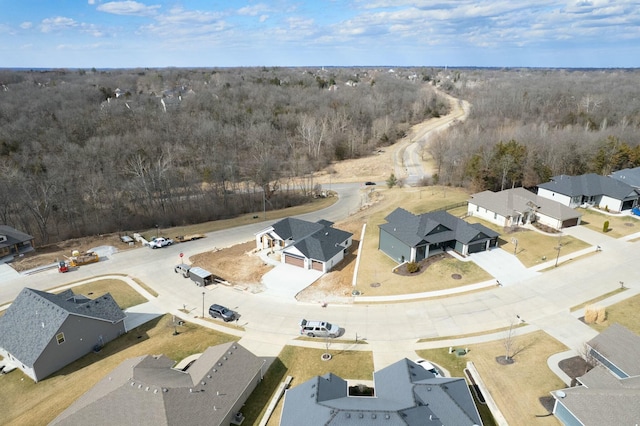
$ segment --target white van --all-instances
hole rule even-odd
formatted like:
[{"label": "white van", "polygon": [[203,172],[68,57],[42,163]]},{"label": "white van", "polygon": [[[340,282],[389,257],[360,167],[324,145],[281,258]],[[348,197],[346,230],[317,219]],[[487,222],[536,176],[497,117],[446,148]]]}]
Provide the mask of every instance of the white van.
[{"label": "white van", "polygon": [[333,338],[338,337],[340,331],[340,327],[334,324],[324,321],[311,321],[304,319],[302,319],[299,324],[301,328],[300,330],[300,334],[305,336],[312,337],[329,337]]}]

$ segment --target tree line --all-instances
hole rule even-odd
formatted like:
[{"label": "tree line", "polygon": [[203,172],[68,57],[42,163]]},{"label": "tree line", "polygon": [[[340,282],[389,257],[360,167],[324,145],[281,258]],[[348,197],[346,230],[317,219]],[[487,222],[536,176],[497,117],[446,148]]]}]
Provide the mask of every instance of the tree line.
[{"label": "tree line", "polygon": [[335,161],[369,155],[380,146],[392,144],[417,122],[447,113],[450,105],[431,88],[438,69],[415,69],[334,68],[322,69],[282,68],[195,69],[159,69],[13,71],[0,69],[0,221],[36,236],[38,244],[75,237],[161,226],[165,227],[230,217],[242,213],[305,203],[317,188],[311,177],[314,172]]},{"label": "tree line", "polygon": [[587,173],[607,175],[613,171],[640,166],[640,88],[637,83],[640,71],[632,69],[585,70],[545,69],[460,69],[448,71],[440,77],[441,87],[453,95],[469,101],[472,105],[468,119],[433,139],[426,149],[435,160],[436,168],[435,181],[448,185],[463,186],[473,191],[490,190],[496,191],[519,186],[531,188],[559,174],[576,175]]}]

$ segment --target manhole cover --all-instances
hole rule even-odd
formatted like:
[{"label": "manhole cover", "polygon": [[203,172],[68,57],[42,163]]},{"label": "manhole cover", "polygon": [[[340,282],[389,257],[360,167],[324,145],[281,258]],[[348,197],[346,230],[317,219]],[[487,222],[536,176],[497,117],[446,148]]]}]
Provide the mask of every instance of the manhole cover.
[{"label": "manhole cover", "polygon": [[462,277],[462,275],[458,274],[452,274],[451,277],[456,280],[460,280]]},{"label": "manhole cover", "polygon": [[369,285],[373,288],[380,287],[381,284],[379,283],[372,283]]}]

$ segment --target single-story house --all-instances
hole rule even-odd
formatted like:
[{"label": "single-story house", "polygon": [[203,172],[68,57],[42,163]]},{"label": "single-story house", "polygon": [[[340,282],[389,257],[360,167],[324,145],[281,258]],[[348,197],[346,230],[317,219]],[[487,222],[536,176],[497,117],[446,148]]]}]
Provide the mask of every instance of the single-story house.
[{"label": "single-story house", "polygon": [[557,201],[571,208],[588,205],[615,212],[631,209],[637,205],[640,197],[640,192],[629,185],[619,180],[591,173],[578,176],[571,176],[563,175],[552,177],[550,181],[537,186],[537,194],[541,197]]},{"label": "single-story house", "polygon": [[353,392],[362,388],[357,385],[350,387],[347,381],[331,373],[316,377],[286,391],[280,421],[280,426],[297,426],[301,424],[316,425],[434,425],[483,425],[468,386],[464,378],[446,378],[438,377],[414,362],[406,358],[374,373],[374,386],[364,395]]},{"label": "single-story house", "polygon": [[555,399],[553,413],[566,426],[581,425],[587,426],[637,424],[640,418],[640,364],[640,337],[619,324],[613,324],[586,344],[588,359],[596,363],[595,367],[577,380],[578,386],[550,392]]},{"label": "single-story house", "polygon": [[333,228],[333,223],[325,220],[321,220],[317,222],[310,222],[294,218],[285,218],[256,234],[256,243],[257,249],[268,249],[281,251],[281,262],[304,268],[327,272],[343,260],[352,244],[352,233]]},{"label": "single-story house", "polygon": [[561,203],[538,195],[523,188],[513,188],[498,192],[486,191],[474,194],[468,202],[468,215],[478,217],[500,226],[507,227],[524,225],[528,223],[537,222],[555,229],[560,229],[580,224],[582,214]]},{"label": "single-story house", "polygon": [[612,178],[627,184],[631,186],[636,189],[640,189],[640,167],[630,169],[628,168],[613,172],[609,176]]},{"label": "single-story house", "polygon": [[68,289],[58,294],[24,288],[0,319],[0,352],[5,362],[19,368],[29,377],[38,382],[84,355],[100,348],[108,342],[125,333],[125,314],[109,293],[91,300]]},{"label": "single-story house", "polygon": [[257,357],[235,341],[207,348],[195,361],[179,369],[174,361],[163,355],[147,355],[125,360],[57,417],[50,425],[88,425],[103,426],[133,424],[142,426],[173,425],[195,426],[204,425],[222,425],[241,424],[245,417],[241,414],[242,407],[263,376],[265,361]]},{"label": "single-story house", "polygon": [[479,224],[470,224],[444,211],[431,212],[420,215],[415,215],[401,208],[397,208],[384,219],[388,222],[379,226],[379,249],[393,259],[399,262],[412,261],[418,262],[434,254],[451,249],[463,255],[484,251],[496,246],[499,234],[483,225]]},{"label": "single-story house", "polygon": [[13,255],[17,255],[34,250],[34,237],[6,225],[0,225],[0,258]]}]

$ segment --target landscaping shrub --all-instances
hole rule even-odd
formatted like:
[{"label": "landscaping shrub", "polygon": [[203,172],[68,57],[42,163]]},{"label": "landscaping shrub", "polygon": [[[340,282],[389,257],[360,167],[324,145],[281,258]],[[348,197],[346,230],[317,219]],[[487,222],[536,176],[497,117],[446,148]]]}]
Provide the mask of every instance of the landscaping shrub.
[{"label": "landscaping shrub", "polygon": [[603,227],[603,232],[607,232],[609,228],[609,222],[608,220],[604,222]]},{"label": "landscaping shrub", "polygon": [[408,263],[407,264],[407,271],[410,273],[414,273],[419,271],[420,267],[418,263],[416,262],[410,262]]},{"label": "landscaping shrub", "polygon": [[606,320],[606,311],[604,307],[597,306],[593,305],[589,305],[585,307],[585,312],[584,319],[585,323],[589,324],[593,324],[595,323],[600,324]]}]

